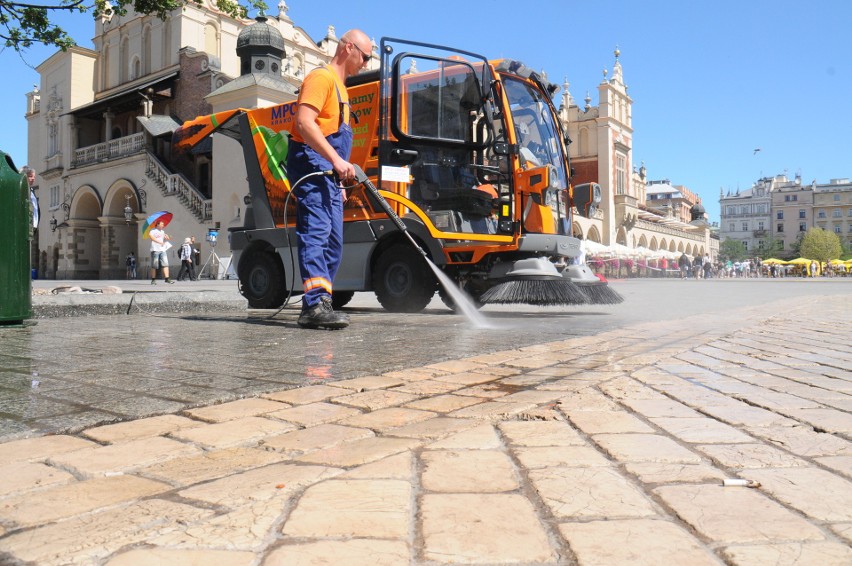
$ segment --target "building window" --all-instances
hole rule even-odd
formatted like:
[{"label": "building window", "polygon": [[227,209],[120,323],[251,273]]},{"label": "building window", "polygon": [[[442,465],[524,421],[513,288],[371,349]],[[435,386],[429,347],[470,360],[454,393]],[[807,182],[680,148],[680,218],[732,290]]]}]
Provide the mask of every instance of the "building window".
[{"label": "building window", "polygon": [[818,213],[818,218],[823,219],[827,218],[825,210],[819,210]]},{"label": "building window", "polygon": [[840,196],[839,194],[835,194],[834,196],[833,194],[833,200],[836,201],[840,201]]},{"label": "building window", "polygon": [[834,227],[834,231],[836,234],[840,234],[841,232],[841,227],[839,224],[835,224]]},{"label": "building window", "polygon": [[735,230],[735,225],[734,223],[730,223],[729,226],[729,230],[730,232],[734,232]]},{"label": "building window", "polygon": [[744,231],[748,231],[748,224],[747,222],[743,222],[742,225],[742,230]]},{"label": "building window", "polygon": [[797,195],[793,195],[792,194],[791,201],[796,202],[797,200]]},{"label": "building window", "polygon": [[842,213],[840,209],[834,209],[832,213],[832,216],[835,218],[840,218],[842,215]]},{"label": "building window", "polygon": [[758,224],[758,230],[763,231],[764,229],[764,225],[763,221],[759,221]]},{"label": "building window", "polygon": [[759,249],[763,249],[764,245],[764,241],[763,240],[759,240],[758,243],[758,247]]},{"label": "building window", "polygon": [[784,227],[783,223],[778,223],[777,226],[777,230],[775,230],[779,233],[783,233],[784,231]]},{"label": "building window", "polygon": [[805,232],[807,231],[806,224],[807,223],[801,222],[799,224],[799,231],[801,232]]},{"label": "building window", "polygon": [[848,208],[848,212],[847,216],[852,217],[852,208],[850,208],[849,210]]},{"label": "building window", "polygon": [[49,206],[51,210],[58,208],[60,203],[59,195],[59,191],[60,187],[58,185],[50,188],[50,193]]},{"label": "building window", "polygon": [[784,216],[783,215],[783,211],[778,211],[777,214],[777,219],[779,220],[783,220]]},{"label": "building window", "polygon": [[622,155],[616,155],[616,194],[623,195],[626,191],[626,158]]},{"label": "building window", "polygon": [[806,217],[806,212],[804,209],[800,209],[799,212],[799,218],[801,219],[805,219]]},{"label": "building window", "polygon": [[729,215],[733,215],[734,213],[734,207],[732,206],[727,206],[727,214]]}]

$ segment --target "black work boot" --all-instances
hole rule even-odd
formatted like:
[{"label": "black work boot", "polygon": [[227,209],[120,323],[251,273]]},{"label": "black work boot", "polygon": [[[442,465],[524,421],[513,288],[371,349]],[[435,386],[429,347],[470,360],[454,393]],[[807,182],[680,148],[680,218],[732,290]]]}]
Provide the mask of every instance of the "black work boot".
[{"label": "black work boot", "polygon": [[319,328],[336,329],[341,329],[349,326],[349,318],[346,314],[335,312],[332,307],[331,298],[323,296],[318,303],[313,306],[303,310],[298,320],[299,327],[315,329]]}]

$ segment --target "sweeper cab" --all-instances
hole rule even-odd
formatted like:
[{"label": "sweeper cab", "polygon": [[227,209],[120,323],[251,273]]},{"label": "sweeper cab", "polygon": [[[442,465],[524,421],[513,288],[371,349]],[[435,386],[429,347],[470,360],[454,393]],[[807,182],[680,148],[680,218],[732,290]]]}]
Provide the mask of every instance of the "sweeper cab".
[{"label": "sweeper cab", "polygon": [[[581,252],[580,241],[571,235],[572,215],[593,216],[602,196],[598,184],[571,185],[566,137],[551,99],[556,88],[532,70],[513,60],[490,61],[477,54],[421,43],[383,37],[380,47],[381,68],[351,77],[347,82],[354,136],[350,161],[360,167],[379,191],[367,191],[362,184],[347,188],[344,203],[344,247],[342,263],[334,281],[333,307],[343,307],[357,291],[373,291],[383,308],[392,312],[420,312],[440,288],[433,272],[406,236],[412,236],[433,263],[477,302],[564,304],[618,302],[621,298],[583,266],[570,265]],[[272,107],[226,111],[187,122],[174,134],[174,148],[188,151],[216,131],[241,141],[247,172],[248,192],[242,226],[230,228],[230,242],[241,291],[252,308],[278,308],[289,295],[303,292],[296,259],[295,198],[287,199],[291,183],[285,170],[289,136],[297,105],[293,102]],[[382,205],[387,204],[402,219],[408,235],[397,227]],[[452,308],[452,299],[441,289],[442,300]]]}]

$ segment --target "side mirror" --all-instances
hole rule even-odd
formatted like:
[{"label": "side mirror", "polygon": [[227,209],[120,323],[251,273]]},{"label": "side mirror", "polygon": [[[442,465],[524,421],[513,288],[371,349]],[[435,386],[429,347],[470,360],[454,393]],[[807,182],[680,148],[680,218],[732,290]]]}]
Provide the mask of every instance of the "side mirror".
[{"label": "side mirror", "polygon": [[602,192],[599,184],[595,183],[585,183],[573,187],[572,194],[571,203],[578,211],[579,215],[589,218],[594,216],[601,201]]}]

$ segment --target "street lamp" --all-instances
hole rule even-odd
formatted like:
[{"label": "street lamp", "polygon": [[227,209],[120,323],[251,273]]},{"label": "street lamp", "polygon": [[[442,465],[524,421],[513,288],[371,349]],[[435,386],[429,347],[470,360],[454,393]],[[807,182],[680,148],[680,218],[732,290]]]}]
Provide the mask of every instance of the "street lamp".
[{"label": "street lamp", "polygon": [[126,224],[130,225],[129,224],[133,218],[133,210],[130,206],[130,201],[132,197],[128,194],[129,195],[125,195],[126,202],[126,206],[124,208],[124,217]]}]

